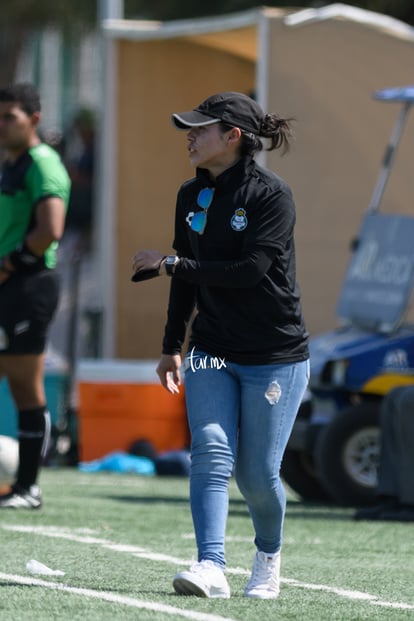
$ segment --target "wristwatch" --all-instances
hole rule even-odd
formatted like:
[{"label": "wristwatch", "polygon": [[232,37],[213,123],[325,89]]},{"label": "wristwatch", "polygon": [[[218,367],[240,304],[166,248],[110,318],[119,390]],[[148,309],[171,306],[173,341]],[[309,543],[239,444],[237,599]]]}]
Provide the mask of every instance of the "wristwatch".
[{"label": "wristwatch", "polygon": [[172,276],[175,272],[176,267],[180,260],[176,255],[167,255],[165,259],[164,265],[165,265],[166,274],[170,276]]}]

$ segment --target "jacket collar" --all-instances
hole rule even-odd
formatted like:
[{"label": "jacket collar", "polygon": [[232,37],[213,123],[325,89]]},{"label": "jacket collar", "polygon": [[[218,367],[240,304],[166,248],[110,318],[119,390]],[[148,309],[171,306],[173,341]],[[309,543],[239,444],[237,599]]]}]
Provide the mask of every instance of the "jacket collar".
[{"label": "jacket collar", "polygon": [[245,179],[253,170],[255,166],[254,159],[250,156],[243,156],[235,164],[224,171],[213,181],[210,177],[209,173],[206,169],[200,168],[196,168],[196,176],[203,185],[220,189],[230,190],[235,189],[241,185]]}]

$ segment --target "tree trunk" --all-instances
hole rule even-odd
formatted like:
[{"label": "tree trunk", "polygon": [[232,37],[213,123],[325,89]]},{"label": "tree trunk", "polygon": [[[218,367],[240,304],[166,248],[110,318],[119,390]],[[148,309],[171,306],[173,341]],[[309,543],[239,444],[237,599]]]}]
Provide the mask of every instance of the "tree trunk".
[{"label": "tree trunk", "polygon": [[8,27],[3,23],[0,28],[0,56],[1,60],[0,65],[0,86],[4,86],[13,83],[19,58],[25,41],[28,35],[27,30],[23,27],[13,24],[13,28]]}]

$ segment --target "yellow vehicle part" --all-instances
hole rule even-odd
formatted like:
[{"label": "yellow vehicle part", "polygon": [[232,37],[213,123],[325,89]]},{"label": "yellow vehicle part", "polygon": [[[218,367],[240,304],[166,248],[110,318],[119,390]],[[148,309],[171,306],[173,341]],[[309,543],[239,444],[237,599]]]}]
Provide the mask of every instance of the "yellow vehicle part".
[{"label": "yellow vehicle part", "polygon": [[361,392],[366,393],[380,395],[385,395],[393,388],[401,386],[406,386],[414,384],[414,372],[412,371],[409,373],[404,374],[400,373],[390,373],[390,372],[379,375],[371,379],[363,385]]}]

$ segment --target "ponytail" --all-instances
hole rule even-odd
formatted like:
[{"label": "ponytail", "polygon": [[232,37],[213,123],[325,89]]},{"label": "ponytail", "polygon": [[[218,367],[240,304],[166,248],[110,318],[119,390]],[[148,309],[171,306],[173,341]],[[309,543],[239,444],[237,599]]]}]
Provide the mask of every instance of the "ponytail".
[{"label": "ponytail", "polygon": [[[260,127],[260,137],[266,138],[270,140],[270,144],[265,150],[270,151],[281,148],[283,155],[288,152],[294,137],[291,125],[291,122],[295,120],[294,118],[282,118],[275,114],[265,114]],[[252,133],[242,130],[242,134],[240,154],[242,156],[250,155],[251,156],[263,150],[263,144],[259,137]],[[234,126],[222,122],[218,125],[223,133],[231,130]]]},{"label": "ponytail", "polygon": [[282,156],[289,151],[291,143],[294,139],[291,123],[294,119],[292,118],[285,119],[280,117],[275,114],[266,114],[262,123],[260,131],[260,136],[270,139],[270,145],[266,150],[270,151],[272,150],[282,148]]}]

